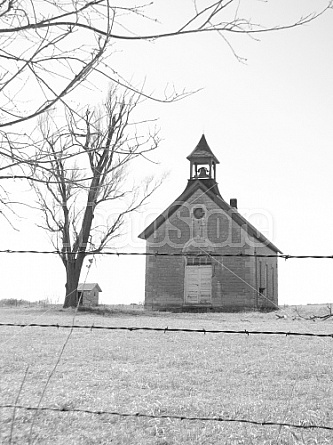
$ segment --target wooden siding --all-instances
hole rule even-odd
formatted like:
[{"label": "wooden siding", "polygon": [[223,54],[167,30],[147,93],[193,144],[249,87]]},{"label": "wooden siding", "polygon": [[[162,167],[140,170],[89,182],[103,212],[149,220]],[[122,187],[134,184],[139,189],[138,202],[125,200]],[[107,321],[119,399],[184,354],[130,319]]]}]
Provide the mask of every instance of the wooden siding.
[{"label": "wooden siding", "polygon": [[97,306],[99,302],[99,292],[95,289],[88,291],[81,291],[82,293],[82,305],[85,306]]}]

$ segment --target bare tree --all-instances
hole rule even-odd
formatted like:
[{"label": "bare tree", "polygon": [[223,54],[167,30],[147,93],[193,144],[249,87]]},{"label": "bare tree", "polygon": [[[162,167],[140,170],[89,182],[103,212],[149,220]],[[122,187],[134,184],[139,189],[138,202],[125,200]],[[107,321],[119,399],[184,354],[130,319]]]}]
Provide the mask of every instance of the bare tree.
[{"label": "bare tree", "polygon": [[161,182],[148,178],[137,186],[130,183],[127,176],[130,165],[135,159],[144,157],[158,146],[159,140],[156,131],[145,136],[138,136],[138,125],[146,127],[147,121],[136,125],[131,118],[139,101],[137,94],[119,94],[115,86],[110,92],[107,101],[100,110],[91,110],[87,108],[83,114],[67,112],[67,122],[64,127],[55,131],[49,128],[49,120],[40,124],[43,140],[37,147],[36,157],[48,162],[46,168],[35,169],[33,173],[36,180],[30,182],[36,193],[38,206],[42,213],[44,222],[40,227],[51,233],[54,247],[59,254],[66,270],[66,294],[64,307],[77,306],[77,288],[84,259],[88,252],[100,252],[110,244],[111,240],[120,235],[126,215],[138,210],[151,195]]}]

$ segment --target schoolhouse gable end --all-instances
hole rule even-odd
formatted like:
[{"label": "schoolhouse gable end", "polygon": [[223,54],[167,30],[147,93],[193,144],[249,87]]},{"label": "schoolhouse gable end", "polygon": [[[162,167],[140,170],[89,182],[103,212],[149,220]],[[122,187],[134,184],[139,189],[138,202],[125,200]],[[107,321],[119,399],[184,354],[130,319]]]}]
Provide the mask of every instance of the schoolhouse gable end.
[{"label": "schoolhouse gable end", "polygon": [[273,255],[282,252],[238,212],[236,200],[231,200],[229,205],[221,196],[216,180],[216,166],[219,162],[208,145],[203,135],[197,146],[187,158],[190,162],[190,178],[183,193],[138,236],[147,241],[146,248],[147,254],[146,262],[145,308],[152,310],[207,310],[226,311],[264,309],[275,309],[278,303],[277,257],[268,257],[238,256],[248,254]]}]

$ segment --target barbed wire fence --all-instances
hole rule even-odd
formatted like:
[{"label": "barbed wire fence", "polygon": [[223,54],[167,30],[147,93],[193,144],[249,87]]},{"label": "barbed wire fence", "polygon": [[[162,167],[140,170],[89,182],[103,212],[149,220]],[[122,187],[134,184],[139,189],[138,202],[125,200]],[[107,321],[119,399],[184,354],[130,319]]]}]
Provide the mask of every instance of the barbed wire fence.
[{"label": "barbed wire fence", "polygon": [[[172,328],[167,326],[163,328],[146,326],[142,327],[85,325],[76,325],[75,321],[80,302],[78,301],[71,324],[14,323],[0,323],[0,327],[23,328],[45,328],[70,329],[57,358],[55,364],[50,372],[37,405],[33,406],[25,405],[19,403],[20,394],[24,385],[29,368],[27,368],[14,403],[5,403],[0,405],[0,409],[13,409],[13,413],[10,431],[10,445],[12,441],[15,424],[15,416],[18,410],[34,412],[29,434],[29,444],[33,444],[33,431],[38,412],[53,412],[87,414],[96,416],[103,415],[123,417],[155,419],[170,419],[182,421],[186,420],[193,421],[234,423],[241,423],[269,427],[275,426],[280,428],[285,427],[307,430],[318,430],[333,431],[333,426],[314,423],[310,424],[300,423],[257,420],[242,418],[230,418],[218,415],[208,416],[195,416],[168,414],[152,414],[140,412],[124,412],[113,410],[95,410],[76,408],[42,406],[43,397],[50,382],[57,369],[74,329],[113,331],[117,330],[133,332],[144,331],[161,332],[165,334],[170,333],[211,334],[243,334],[247,336],[258,335],[268,336],[275,335],[289,337],[316,337],[325,341],[333,338],[333,333],[322,333],[287,331],[241,330],[234,329],[228,330],[206,329]],[[171,257],[176,256],[193,257],[260,257],[290,259],[333,259],[333,255],[323,255],[247,254],[242,253],[236,254],[217,254],[204,252],[200,253],[172,253],[156,252],[152,253],[142,252],[99,252],[89,251],[86,255],[102,255],[125,256],[130,255]],[[13,250],[0,250],[0,253],[22,254],[26,253],[39,254],[59,254],[59,251]],[[91,267],[88,266],[85,283]]]},{"label": "barbed wire fence", "polygon": [[[27,374],[29,367],[27,367],[16,398],[15,403],[5,403],[0,405],[0,409],[13,409],[13,420],[11,426],[11,439],[14,429],[14,421],[15,415],[18,410],[23,410],[33,412],[34,416],[31,425],[29,437],[29,443],[33,443],[32,440],[33,426],[38,412],[48,412],[69,413],[88,414],[96,416],[104,415],[125,418],[168,419],[183,421],[192,421],[234,423],[249,424],[264,427],[285,427],[303,430],[320,430],[333,432],[333,426],[314,423],[308,424],[303,422],[297,423],[294,422],[257,420],[246,418],[230,418],[226,416],[217,415],[207,416],[195,416],[171,414],[152,414],[140,412],[123,412],[115,410],[96,410],[81,408],[76,408],[49,406],[40,406],[47,387],[59,364],[65,349],[70,339],[73,329],[114,331],[117,330],[135,333],[142,331],[159,332],[164,334],[171,333],[210,334],[241,334],[249,336],[254,335],[282,335],[286,337],[296,336],[305,337],[330,338],[333,339],[333,334],[321,334],[308,332],[237,330],[195,329],[179,328],[137,327],[115,326],[79,325],[39,324],[34,323],[28,324],[0,323],[0,327],[20,328],[25,327],[36,328],[40,327],[44,328],[69,329],[70,331],[64,342],[55,364],[50,372],[37,405],[35,406],[19,404],[19,396],[22,390]],[[76,312],[72,318],[75,318]]]}]

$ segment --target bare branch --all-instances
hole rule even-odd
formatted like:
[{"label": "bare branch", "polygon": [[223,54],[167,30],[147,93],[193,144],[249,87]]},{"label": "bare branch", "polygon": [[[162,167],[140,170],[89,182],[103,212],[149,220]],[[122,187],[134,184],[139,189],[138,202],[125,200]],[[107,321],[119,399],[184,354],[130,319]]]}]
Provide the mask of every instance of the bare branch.
[{"label": "bare branch", "polygon": [[[226,37],[229,34],[242,34],[253,35],[266,32],[288,29],[304,25],[318,18],[332,8],[332,1],[328,0],[326,6],[320,11],[301,17],[295,22],[267,27],[253,23],[250,19],[240,15],[239,0],[218,0],[205,2],[205,6],[199,9],[195,1],[193,12],[189,9],[183,19],[183,24],[177,27],[170,25],[169,30],[149,33],[138,33],[136,29],[146,29],[148,21],[153,29],[163,25],[159,17],[151,17],[149,13],[155,2],[139,5],[129,2],[127,6],[110,5],[109,0],[78,0],[43,2],[29,2],[25,0],[3,0],[0,5],[0,57],[3,61],[4,72],[0,77],[0,95],[2,95],[0,129],[34,119],[60,102],[67,102],[66,98],[74,89],[87,82],[93,72],[101,74],[109,79],[145,96],[164,101],[185,97],[188,93],[171,95],[165,98],[153,97],[148,91],[140,91],[110,64],[105,62],[110,55],[110,42],[143,40],[148,41],[165,38],[174,38],[192,34],[218,32],[232,49],[232,45]],[[23,105],[25,90],[32,82],[36,82],[40,92],[30,106]]]},{"label": "bare branch", "polygon": [[[160,93],[155,95],[144,85],[140,88],[109,60],[117,48],[118,42],[153,41],[166,38],[180,38],[188,35],[213,33],[221,37],[239,62],[245,61],[234,49],[231,36],[241,34],[254,37],[262,33],[298,27],[317,19],[332,8],[333,0],[328,0],[322,10],[305,15],[294,22],[269,26],[258,24],[242,14],[239,0],[208,0],[201,3],[195,0],[181,11],[177,26],[173,22],[165,23],[154,0],[140,3],[131,0],[118,6],[107,0],[54,0],[34,2],[30,0],[0,0],[0,180],[27,179],[30,184],[41,185],[45,182],[62,192],[61,199],[73,199],[79,189],[84,191],[90,183],[92,206],[110,199],[111,194],[125,200],[126,194],[119,194],[115,186],[117,182],[116,172],[112,186],[108,183],[108,178],[117,168],[119,176],[122,167],[137,157],[148,158],[149,149],[136,149],[139,144],[142,148],[146,143],[124,135],[130,111],[137,106],[138,97],[164,102],[172,102],[186,98],[194,91],[178,90],[170,84]],[[100,130],[106,126],[105,115],[97,116],[97,111],[86,109],[86,115],[76,110],[71,101],[71,96],[74,91],[86,92],[85,88],[93,89],[101,77],[133,94],[133,102],[126,101],[123,110],[111,100],[108,112],[113,120],[108,122],[108,134]],[[54,149],[52,157],[43,140],[38,140],[36,134],[37,122],[47,116],[56,125],[52,112],[58,106],[64,107],[68,122],[68,128],[54,132],[52,142]],[[4,215],[8,201],[0,191],[1,214]],[[67,163],[77,163],[75,178],[69,174]],[[49,170],[58,169],[59,177],[49,176]],[[95,178],[96,171],[103,171],[100,177]],[[59,143],[66,141],[66,149]],[[66,163],[66,175],[64,171],[62,163]],[[87,139],[83,145],[82,133]],[[75,190],[71,188],[75,179]]]}]

